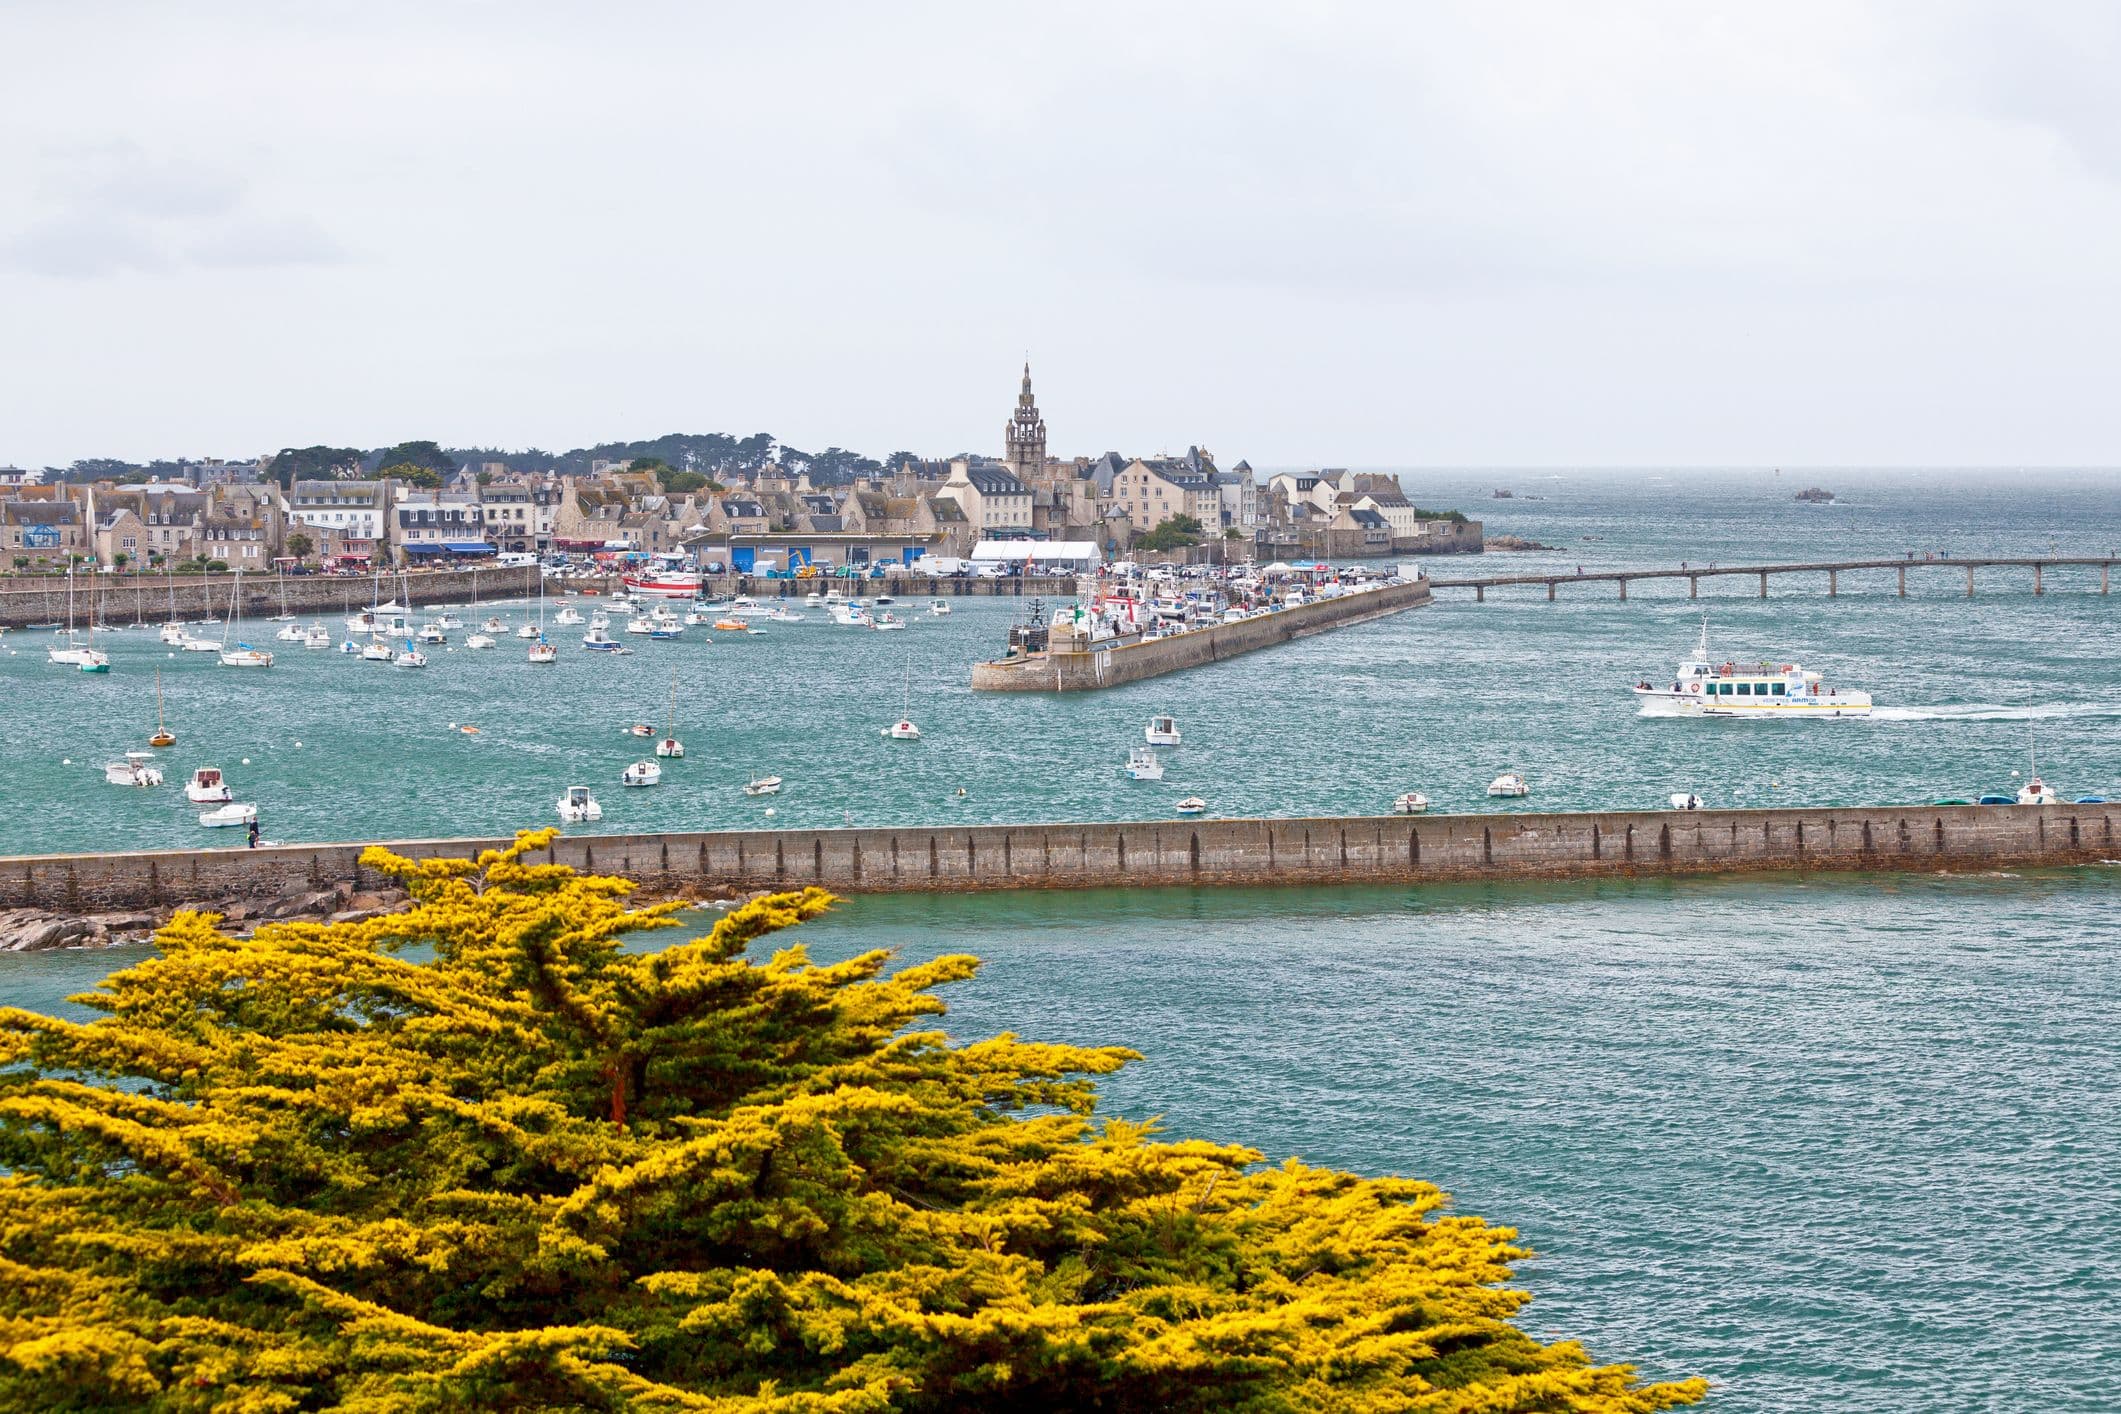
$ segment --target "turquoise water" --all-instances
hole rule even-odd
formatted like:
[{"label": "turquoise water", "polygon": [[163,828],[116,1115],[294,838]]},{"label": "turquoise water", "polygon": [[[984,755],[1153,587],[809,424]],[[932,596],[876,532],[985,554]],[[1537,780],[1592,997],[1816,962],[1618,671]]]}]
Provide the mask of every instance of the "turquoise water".
[{"label": "turquoise water", "polygon": [[[1532,1327],[1663,1375],[1707,1374],[1721,1411],[2121,1408],[2120,1110],[2121,925],[2111,868],[2012,876],[1706,880],[1390,890],[1170,891],[858,900],[806,932],[821,959],[884,943],[910,960],[971,949],[989,966],[952,995],[951,1030],[1133,1045],[1148,1059],[1104,1085],[1107,1109],[1269,1152],[1441,1182],[1465,1209],[1516,1225],[1541,1256],[1523,1270]],[[179,765],[224,764],[280,839],[490,831],[542,821],[570,779],[598,783],[614,830],[762,821],[737,788],[755,770],[788,775],[780,823],[1140,817],[1196,790],[1221,814],[1375,811],[1409,786],[1463,810],[1504,765],[1531,776],[1534,807],[1651,805],[1683,785],[1713,801],[1889,801],[2007,786],[2035,735],[2043,772],[2069,793],[2121,791],[2121,616],[2086,571],[2056,572],[2037,601],[2023,576],[1989,575],[1970,605],[1957,569],[1914,570],[1906,602],[1887,573],[1775,589],[1764,605],[1739,581],[1690,606],[1682,584],[1615,602],[1610,588],[1466,598],[1172,678],[1082,698],[972,697],[965,667],[997,642],[1017,605],[961,600],[952,618],[881,636],[806,621],[752,642],[650,644],[615,664],[579,653],[537,678],[512,640],[494,655],[444,654],[424,677],[297,650],[263,678],[168,660],[137,635],[104,681],[48,669],[31,634],[0,639],[0,759],[24,804],[0,826],[0,850],[198,843],[177,793],[110,789],[92,767],[151,722],[151,667],[166,664]],[[2121,542],[2121,478],[2106,473],[1981,480],[1909,473],[1563,475],[1482,472],[1409,483],[1418,501],[1454,503],[1561,553],[1432,562],[1435,572],[1885,556],[1900,553],[2103,553]],[[1774,724],[1639,719],[1624,687],[1689,647],[1703,606],[1725,652],[1805,660],[1888,704],[1878,721]],[[0,957],[0,1000],[49,1009],[140,949]],[[620,793],[615,773],[638,752],[620,725],[658,717],[675,667],[690,755],[657,791]],[[1126,783],[1117,768],[1148,714],[1169,709],[1188,734],[1160,786]],[[909,671],[919,745],[880,742]],[[1852,504],[1802,508],[1787,498],[1816,481]],[[1498,484],[1546,501],[1475,502]]]},{"label": "turquoise water", "polygon": [[[977,979],[949,990],[951,1032],[1132,1045],[1147,1059],[1102,1084],[1107,1113],[1162,1117],[1168,1129],[1371,1172],[1415,1173],[1448,1187],[1461,1208],[1516,1225],[1539,1258],[1521,1268],[1530,1328],[1662,1375],[1707,1374],[1726,1414],[1836,1409],[2109,1411],[2121,1404],[2121,1224],[2114,1213],[2121,1149],[2114,1028],[2121,964],[2110,870],[2008,878],[1757,879],[1381,890],[1146,891],[856,900],[803,932],[819,961],[886,944],[908,962],[968,949],[988,959]],[[43,1010],[144,949],[0,957],[0,995]]]},{"label": "turquoise water", "polygon": [[[1909,599],[1894,597],[1891,571],[1845,576],[1837,600],[1817,583],[1779,582],[1764,603],[1750,581],[1710,582],[1695,604],[1682,583],[1638,586],[1629,603],[1588,585],[1549,605],[1539,587],[1499,592],[1480,605],[1459,591],[1422,610],[1107,693],[1063,697],[971,694],[970,663],[999,649],[1019,602],[964,598],[946,620],[900,605],[916,624],[898,635],[837,628],[820,611],[751,639],[699,630],[616,659],[579,650],[580,629],[561,632],[562,662],[533,669],[512,637],[492,652],[438,651],[422,673],[286,644],[267,673],[230,671],[137,630],[104,635],[114,671],[97,678],[46,664],[41,632],[0,638],[0,765],[17,807],[0,816],[0,853],[239,844],[232,831],[202,830],[175,785],[198,764],[220,765],[276,841],[484,834],[555,822],[553,802],[573,782],[597,789],[607,832],[758,825],[815,825],[1155,818],[1196,792],[1223,816],[1381,813],[1402,790],[1421,789],[1442,809],[1486,808],[1485,782],[1509,767],[1530,777],[1528,808],[1651,808],[1683,788],[1711,803],[1889,803],[2006,788],[2035,730],[2042,770],[2068,795],[2121,791],[2111,734],[2121,715],[2121,599],[2096,596],[2096,570],[2056,571],[2038,600],[2024,572],[1993,571],[1971,603],[1955,567],[1912,570]],[[1415,488],[1419,500],[1462,504],[1492,525],[1565,545],[1561,553],[1430,560],[1434,573],[1895,555],[1910,548],[1965,553],[2101,552],[2121,541],[2115,477],[2048,475],[2008,487],[1897,473],[1512,476],[1492,472]],[[1877,721],[1792,724],[1640,719],[1626,685],[1665,674],[1693,642],[1705,610],[1718,652],[1812,665],[1886,704]],[[179,746],[164,754],[171,784],[145,793],[104,785],[100,766],[152,730],[157,666]],[[621,791],[617,775],[646,746],[623,726],[662,721],[674,678],[687,755],[655,790]],[[1176,712],[1186,736],[1161,783],[1128,782],[1119,768],[1149,715]],[[926,737],[914,745],[880,739],[905,694]],[[1850,498],[1848,506],[1798,506],[1792,488],[1818,479]],[[767,771],[787,778],[779,798],[747,800],[742,782]],[[1482,501],[1492,485],[1548,500]]]}]

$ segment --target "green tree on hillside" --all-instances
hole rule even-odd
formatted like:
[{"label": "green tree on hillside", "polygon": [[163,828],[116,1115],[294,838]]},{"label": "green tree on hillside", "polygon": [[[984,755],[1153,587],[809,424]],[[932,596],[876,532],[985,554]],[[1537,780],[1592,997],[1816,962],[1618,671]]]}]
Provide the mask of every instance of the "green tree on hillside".
[{"label": "green tree on hillside", "polygon": [[365,456],[361,449],[316,445],[303,448],[285,448],[269,459],[264,470],[265,477],[286,489],[296,480],[325,480],[358,477]]},{"label": "green tree on hillside", "polygon": [[1201,1141],[1158,1141],[1152,1126],[1093,1118],[1094,1082],[1134,1054],[999,1037],[959,1044],[934,1027],[937,986],[972,976],[976,960],[952,955],[889,973],[881,950],[819,967],[797,946],[753,962],[747,947],[828,907],[818,890],[762,898],[728,913],[707,936],[654,953],[622,949],[626,934],[674,925],[673,904],[628,911],[626,883],[536,862],[549,830],[473,860],[362,857],[411,889],[407,911],[355,923],[278,923],[232,938],[211,914],[181,913],[158,935],[158,956],[112,975],[81,1001],[103,1015],[88,1024],[0,1009],[0,1407],[11,1409],[700,1409],[736,1414],[976,1410],[1647,1411],[1697,1399],[1700,1382],[1646,1386],[1568,1342],[1544,1346],[1510,1323],[1525,1298],[1498,1285],[1521,1253],[1510,1230],[1444,1212],[1445,1195],[1413,1179],[1366,1179]]},{"label": "green tree on hillside", "polygon": [[1136,542],[1137,548],[1160,551],[1190,547],[1200,543],[1203,530],[1202,523],[1194,516],[1178,514],[1166,518]]},{"label": "green tree on hillside", "polygon": [[430,439],[404,442],[376,454],[374,465],[384,468],[407,465],[423,468],[437,473],[438,479],[455,473],[459,469],[457,461]]},{"label": "green tree on hillside", "polygon": [[382,478],[400,481],[417,488],[436,489],[442,485],[442,474],[432,468],[412,463],[396,463],[382,467],[377,474]]}]

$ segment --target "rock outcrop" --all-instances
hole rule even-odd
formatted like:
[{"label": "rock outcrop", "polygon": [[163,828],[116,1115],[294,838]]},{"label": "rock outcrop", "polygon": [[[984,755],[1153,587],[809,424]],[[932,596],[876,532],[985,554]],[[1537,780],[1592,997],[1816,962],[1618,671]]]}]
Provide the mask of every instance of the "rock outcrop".
[{"label": "rock outcrop", "polygon": [[[0,910],[0,953],[114,945],[145,940],[175,912],[63,913],[33,908]],[[231,932],[245,933],[261,923],[299,919],[338,922],[359,921],[401,908],[407,898],[401,890],[356,893],[342,886],[267,898],[236,898],[189,905],[194,911],[220,914]]]}]

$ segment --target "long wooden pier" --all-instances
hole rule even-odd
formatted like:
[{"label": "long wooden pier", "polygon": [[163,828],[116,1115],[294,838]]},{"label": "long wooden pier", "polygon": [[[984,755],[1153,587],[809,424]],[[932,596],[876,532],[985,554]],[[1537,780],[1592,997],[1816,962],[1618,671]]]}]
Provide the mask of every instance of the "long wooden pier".
[{"label": "long wooden pier", "polygon": [[1560,584],[1612,583],[1618,585],[1618,598],[1627,600],[1629,584],[1643,580],[1688,580],[1690,598],[1697,598],[1703,578],[1757,577],[1759,598],[1767,598],[1770,577],[1824,574],[1829,597],[1838,595],[1840,574],[1853,571],[1895,569],[1899,597],[1907,596],[1908,570],[1950,570],[1963,572],[1966,597],[1975,597],[1977,569],[2030,569],[2032,594],[2045,594],[2044,571],[2065,567],[2096,567],[2099,571],[2099,594],[2107,595],[2116,558],[2075,556],[2011,557],[1980,556],[1960,558],[1888,559],[1754,565],[1685,566],[1677,569],[1627,569],[1574,572],[1541,572],[1469,578],[1434,578],[1428,581],[1432,590],[1473,588],[1476,601],[1484,601],[1488,588],[1524,585],[1545,585],[1549,601],[1556,599]]}]

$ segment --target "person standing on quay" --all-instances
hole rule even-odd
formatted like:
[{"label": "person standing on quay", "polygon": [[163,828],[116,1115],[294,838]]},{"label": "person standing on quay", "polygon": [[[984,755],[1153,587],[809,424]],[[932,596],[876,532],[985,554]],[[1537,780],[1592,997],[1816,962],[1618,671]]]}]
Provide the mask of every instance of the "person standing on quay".
[{"label": "person standing on quay", "polygon": [[254,849],[259,848],[260,838],[260,828],[257,820],[254,815],[248,824],[247,833],[247,848]]}]

